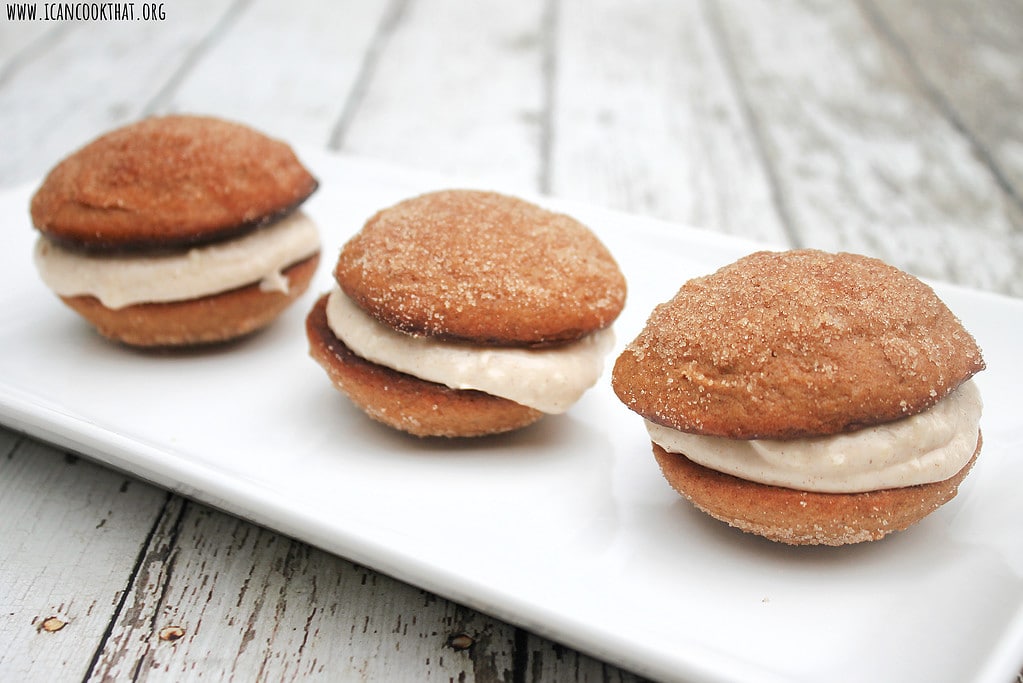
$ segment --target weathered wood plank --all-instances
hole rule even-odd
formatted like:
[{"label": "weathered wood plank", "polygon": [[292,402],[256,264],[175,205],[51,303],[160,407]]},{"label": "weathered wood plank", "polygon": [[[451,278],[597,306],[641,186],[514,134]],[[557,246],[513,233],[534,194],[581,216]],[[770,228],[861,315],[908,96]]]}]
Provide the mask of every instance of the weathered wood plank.
[{"label": "weathered wood plank", "polygon": [[130,594],[92,673],[93,681],[134,677],[149,680],[179,680],[199,670],[214,680],[451,680],[484,681],[510,680],[514,640],[512,627],[308,546],[210,509],[176,499],[177,513],[168,515],[154,537]]},{"label": "weathered wood plank", "polygon": [[169,5],[165,21],[133,22],[92,21],[70,24],[46,46],[14,64],[0,84],[0,130],[4,130],[3,153],[0,157],[0,185],[15,184],[41,175],[66,154],[99,134],[143,115],[164,86],[175,78],[178,69],[229,8],[229,0],[181,0]]},{"label": "weathered wood plank", "polygon": [[544,8],[542,0],[501,3],[467,3],[456,0],[422,0],[400,7],[388,31],[381,35],[373,49],[375,57],[366,74],[364,89],[337,131],[332,146],[351,152],[439,172],[467,176],[494,183],[513,191],[519,188],[534,190],[539,186],[541,122],[544,98],[541,74],[543,57],[540,36]]},{"label": "weathered wood plank", "polygon": [[553,97],[550,190],[556,195],[782,244],[787,241],[760,155],[701,5],[660,0],[633,2],[566,0],[558,4],[556,50],[553,62]]},{"label": "weathered wood plank", "polygon": [[0,680],[74,680],[84,676],[111,620],[152,527],[168,497],[160,490],[0,428],[0,558]]},{"label": "weathered wood plank", "polygon": [[858,7],[843,3],[733,1],[706,3],[750,112],[774,179],[782,212],[799,244],[834,250],[846,249],[875,255],[916,274],[1018,295],[1023,294],[1023,218],[1019,209],[975,155],[972,144],[918,87],[899,53],[880,39]]},{"label": "weathered wood plank", "polygon": [[976,153],[998,179],[1006,184],[1018,203],[1023,201],[1023,118],[1018,113],[1023,110],[1023,12],[1023,4],[1010,0],[987,0],[980,4],[966,0],[927,2],[920,0],[860,0],[867,17],[899,50],[931,99],[946,112],[974,143]]},{"label": "weathered wood plank", "polygon": [[66,24],[53,24],[39,21],[23,20],[7,20],[5,15],[4,20],[0,20],[0,86],[10,71],[16,68],[19,62],[32,58],[34,54],[46,50],[50,43],[55,40],[66,28]]},{"label": "weathered wood plank", "polygon": [[369,47],[390,6],[387,0],[330,2],[316,0],[282,3],[271,0],[254,1],[202,56],[160,106],[164,109],[213,114],[244,122],[290,142],[326,146],[359,76]]},{"label": "weathered wood plank", "polygon": [[540,637],[517,631],[512,626],[277,534],[176,497],[171,502],[136,574],[136,580],[96,663],[89,680],[122,679],[175,680],[199,670],[215,680],[457,680],[482,683],[518,680],[529,671],[531,680],[636,681],[640,678]]},{"label": "weathered wood plank", "polygon": [[526,650],[522,658],[524,663],[519,673],[531,681],[576,681],[581,682],[598,681],[602,683],[640,683],[647,680],[636,675],[536,636],[529,634],[524,646]]}]

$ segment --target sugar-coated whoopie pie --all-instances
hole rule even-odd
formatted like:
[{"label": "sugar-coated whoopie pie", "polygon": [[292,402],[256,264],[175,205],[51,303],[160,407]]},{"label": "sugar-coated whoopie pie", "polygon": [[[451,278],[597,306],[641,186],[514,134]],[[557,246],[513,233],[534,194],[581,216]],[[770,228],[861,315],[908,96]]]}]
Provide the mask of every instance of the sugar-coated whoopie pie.
[{"label": "sugar-coated whoopie pie", "polygon": [[245,335],[267,325],[307,288],[318,264],[320,245],[317,227],[299,207],[319,185],[288,145],[240,124],[209,117],[176,115],[148,118],[104,134],[67,157],[51,170],[31,200],[31,218],[39,233],[34,258],[43,281],[105,336],[133,346],[170,347],[220,342]]},{"label": "sugar-coated whoopie pie", "polygon": [[657,462],[670,485],[703,511],[738,528],[782,543],[840,545],[879,539],[910,526],[953,498],[980,451],[981,398],[972,376],[986,366],[976,342],[928,285],[882,261],[855,254],[797,250],[754,253],[709,275],[686,282],[671,300],[656,307],[639,336],[618,356],[611,380],[622,403],[645,419]]},{"label": "sugar-coated whoopie pie", "polygon": [[334,271],[336,287],[318,300],[306,320],[311,354],[338,388],[371,417],[392,427],[419,436],[461,437],[500,433],[526,426],[549,413],[564,413],[600,376],[605,356],[613,344],[612,324],[625,304],[626,282],[611,254],[589,229],[574,219],[511,196],[475,190],[445,190],[408,199],[377,213],[343,246]]}]

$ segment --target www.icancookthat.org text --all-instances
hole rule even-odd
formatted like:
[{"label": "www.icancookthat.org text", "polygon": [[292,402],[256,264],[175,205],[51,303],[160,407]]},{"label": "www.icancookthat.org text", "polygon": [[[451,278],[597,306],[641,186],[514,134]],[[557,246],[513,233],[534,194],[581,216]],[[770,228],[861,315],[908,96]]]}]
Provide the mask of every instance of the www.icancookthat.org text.
[{"label": "www.icancookthat.org text", "polygon": [[6,4],[7,21],[145,21],[164,20],[166,16],[164,3],[150,2],[137,3],[133,2],[19,2]]}]

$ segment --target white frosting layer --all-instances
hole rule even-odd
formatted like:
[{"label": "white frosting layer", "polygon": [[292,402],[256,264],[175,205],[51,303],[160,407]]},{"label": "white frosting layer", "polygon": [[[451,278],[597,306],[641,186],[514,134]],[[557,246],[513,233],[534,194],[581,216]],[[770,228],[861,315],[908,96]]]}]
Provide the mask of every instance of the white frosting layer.
[{"label": "white frosting layer", "polygon": [[510,400],[546,413],[563,413],[601,376],[604,358],[614,344],[613,331],[607,329],[594,333],[572,344],[545,349],[479,347],[404,334],[380,323],[364,312],[338,288],[329,294],[327,306],[328,325],[337,337],[356,354],[377,364],[429,381],[443,384],[453,389],[473,389]]},{"label": "white frosting layer", "polygon": [[974,382],[970,380],[925,412],[893,422],[838,435],[791,440],[740,440],[689,434],[647,421],[647,427],[651,440],[670,452],[679,453],[709,468],[755,482],[806,491],[848,493],[903,487],[944,480],[956,474],[968,463],[976,449],[982,405],[980,394]]},{"label": "white frosting layer", "polygon": [[287,291],[288,283],[281,271],[315,253],[321,248],[316,224],[299,210],[273,224],[257,229],[238,238],[194,248],[187,251],[154,256],[85,254],[65,249],[42,236],[37,240],[35,251],[35,263],[44,282],[60,296],[93,295],[107,308],[115,309],[134,304],[186,300],[223,292],[258,282],[265,291]]}]

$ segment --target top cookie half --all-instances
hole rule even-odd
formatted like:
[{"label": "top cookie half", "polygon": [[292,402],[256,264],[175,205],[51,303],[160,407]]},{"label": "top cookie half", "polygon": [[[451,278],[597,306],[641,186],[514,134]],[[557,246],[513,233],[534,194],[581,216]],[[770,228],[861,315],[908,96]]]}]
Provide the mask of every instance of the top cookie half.
[{"label": "top cookie half", "polygon": [[346,294],[378,321],[403,332],[486,345],[539,346],[571,341],[612,324],[624,305],[627,284],[610,252],[589,229],[573,219],[510,196],[474,190],[448,190],[418,196],[379,212],[342,248],[334,275]]},{"label": "top cookie half", "polygon": [[60,162],[48,175],[30,202],[33,224],[50,239],[65,246],[90,251],[124,251],[186,247],[227,238],[290,212],[316,190],[317,182],[287,145],[243,125],[208,117],[177,115],[144,119],[101,136]]},{"label": "top cookie half", "polygon": [[929,408],[985,365],[975,340],[929,287],[917,279],[878,260],[858,255],[797,250],[786,252],[756,252],[710,275],[686,282],[672,300],[655,308],[642,332],[617,359],[613,374],[613,389],[626,406],[653,422],[686,432],[734,438],[792,438],[840,433],[909,416]]}]

